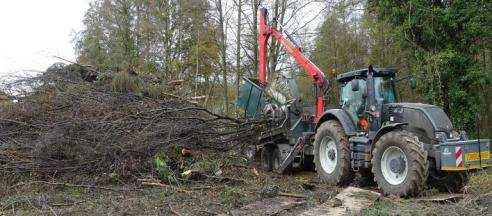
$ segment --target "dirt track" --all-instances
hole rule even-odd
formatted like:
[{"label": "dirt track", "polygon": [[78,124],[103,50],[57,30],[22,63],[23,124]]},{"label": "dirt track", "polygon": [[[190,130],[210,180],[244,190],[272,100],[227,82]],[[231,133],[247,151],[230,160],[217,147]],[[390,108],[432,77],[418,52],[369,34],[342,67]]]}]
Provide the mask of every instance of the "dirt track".
[{"label": "dirt track", "polygon": [[[174,187],[111,186],[103,187],[91,187],[79,185],[59,185],[47,182],[32,182],[10,187],[14,193],[0,199],[0,206],[3,214],[27,215],[50,215],[86,215],[90,214],[133,215],[209,215],[234,213],[234,210],[260,200],[270,200],[274,202],[282,199],[291,201],[296,200],[295,204],[291,204],[273,209],[270,213],[266,212],[262,215],[296,215],[312,207],[320,204],[335,196],[340,188],[317,185],[315,176],[313,172],[304,172],[293,175],[280,175],[259,171],[253,168],[240,166],[223,166],[221,178],[190,182]],[[296,198],[278,194],[286,194],[302,197]],[[227,178],[232,176],[234,180]]]},{"label": "dirt track", "polygon": [[[10,194],[0,198],[0,215],[182,215],[318,215],[322,212],[330,212],[334,209],[346,209],[343,199],[358,197],[366,198],[369,196],[355,195],[343,196],[339,193],[345,189],[319,184],[314,172],[303,172],[284,175],[280,175],[259,171],[251,167],[235,165],[221,166],[222,173],[220,178],[197,181],[190,181],[179,186],[161,187],[121,186],[92,187],[81,185],[73,185],[53,184],[53,182],[27,182],[10,187]],[[460,215],[467,211],[478,216],[491,213],[492,196],[489,189],[492,185],[492,172],[483,172],[472,178],[470,184],[467,188],[470,194],[464,196],[462,200],[427,201],[420,199],[403,199],[392,197],[383,197],[372,206],[362,211],[348,211],[348,214],[379,215],[417,215],[440,214]],[[426,193],[432,193],[432,189]]]}]

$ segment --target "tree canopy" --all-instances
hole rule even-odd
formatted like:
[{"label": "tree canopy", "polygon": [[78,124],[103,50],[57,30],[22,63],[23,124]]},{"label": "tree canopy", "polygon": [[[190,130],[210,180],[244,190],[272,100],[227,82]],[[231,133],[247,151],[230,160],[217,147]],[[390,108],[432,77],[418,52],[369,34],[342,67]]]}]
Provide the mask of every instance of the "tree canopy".
[{"label": "tree canopy", "polygon": [[[234,99],[243,76],[256,77],[258,55],[256,11],[263,5],[270,9],[273,26],[291,33],[306,53],[331,78],[341,73],[371,65],[382,67],[393,67],[399,70],[399,76],[412,75],[418,79],[418,88],[415,92],[403,83],[399,88],[399,96],[410,102],[425,102],[443,107],[453,121],[455,128],[470,131],[476,131],[476,114],[482,114],[482,125],[491,121],[490,109],[491,75],[491,41],[492,5],[491,1],[475,0],[471,1],[411,0],[407,1],[383,0],[356,1],[352,0],[328,1],[306,1],[282,0],[269,1],[253,0],[249,1],[239,0],[160,0],[152,1],[130,0],[97,0],[92,3],[83,20],[85,28],[75,40],[80,63],[90,64],[102,69],[117,69],[123,71],[132,71],[151,78],[149,82],[156,86],[175,80],[183,81],[182,94],[189,96],[205,96],[201,102],[204,106],[225,112],[234,107]],[[292,58],[273,40],[268,47],[270,79],[273,83],[278,75],[293,75],[299,78],[299,88],[307,97],[303,98],[306,103],[312,102],[312,85]],[[330,97],[331,107],[338,104],[337,87]]]},{"label": "tree canopy", "polygon": [[488,1],[474,0],[438,1],[418,0],[402,1],[380,0],[368,2],[368,10],[377,14],[380,21],[390,23],[394,30],[395,39],[407,52],[406,58],[409,66],[409,70],[419,78],[420,84],[420,91],[425,100],[431,103],[442,106],[451,118],[458,129],[467,129],[476,128],[476,114],[488,115],[487,106],[487,93],[484,89],[490,88],[490,51],[492,31],[491,27],[492,19],[492,2]]},{"label": "tree canopy", "polygon": [[[373,0],[363,3],[356,1],[339,1],[333,6],[321,26],[313,58],[325,72],[332,71],[336,73],[331,76],[366,66],[370,64],[383,67],[394,67],[400,70],[400,76],[411,74],[418,80],[418,91],[413,92],[403,85],[400,94],[407,101],[424,102],[441,106],[450,117],[458,130],[466,130],[476,134],[477,114],[483,116],[482,124],[489,119],[490,99],[486,100],[491,81],[491,60],[490,49],[491,43],[492,3],[488,1],[439,1],[417,0],[404,1],[386,0]],[[353,8],[364,8],[363,13]]]}]

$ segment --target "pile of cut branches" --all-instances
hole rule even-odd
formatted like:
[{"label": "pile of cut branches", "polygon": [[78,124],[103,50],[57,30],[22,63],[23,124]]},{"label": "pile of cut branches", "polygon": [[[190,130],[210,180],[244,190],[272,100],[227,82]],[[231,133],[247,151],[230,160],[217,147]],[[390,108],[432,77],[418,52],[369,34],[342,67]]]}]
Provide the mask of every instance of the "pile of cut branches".
[{"label": "pile of cut branches", "polygon": [[156,97],[149,97],[147,93],[118,92],[110,90],[111,79],[94,82],[84,81],[79,68],[75,70],[73,65],[67,66],[57,65],[38,77],[16,81],[16,85],[8,86],[17,89],[29,89],[24,92],[19,92],[15,102],[1,104],[0,114],[0,175],[30,176],[39,179],[58,177],[70,179],[86,176],[97,178],[110,174],[117,175],[119,179],[136,179],[140,175],[154,172],[153,159],[159,153],[173,151],[177,149],[212,149],[220,152],[253,144],[256,136],[255,127],[243,121],[215,114],[191,102],[164,92]]}]

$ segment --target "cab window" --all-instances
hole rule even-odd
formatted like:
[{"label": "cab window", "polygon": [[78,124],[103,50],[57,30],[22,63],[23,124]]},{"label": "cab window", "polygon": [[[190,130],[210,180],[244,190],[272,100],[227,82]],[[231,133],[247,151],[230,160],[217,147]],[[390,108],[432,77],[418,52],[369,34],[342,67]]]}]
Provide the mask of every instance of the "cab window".
[{"label": "cab window", "polygon": [[352,119],[355,123],[359,121],[359,117],[362,116],[364,109],[365,100],[363,95],[366,95],[366,81],[361,79],[358,79],[359,83],[359,90],[357,91],[352,91],[352,86],[351,82],[347,82],[343,88],[342,87],[341,98],[341,103],[342,109],[346,110],[349,114]]},{"label": "cab window", "polygon": [[375,92],[376,97],[378,100],[382,100],[384,104],[387,103],[395,103],[396,99],[394,87],[392,81],[390,77],[376,77],[374,78]]}]

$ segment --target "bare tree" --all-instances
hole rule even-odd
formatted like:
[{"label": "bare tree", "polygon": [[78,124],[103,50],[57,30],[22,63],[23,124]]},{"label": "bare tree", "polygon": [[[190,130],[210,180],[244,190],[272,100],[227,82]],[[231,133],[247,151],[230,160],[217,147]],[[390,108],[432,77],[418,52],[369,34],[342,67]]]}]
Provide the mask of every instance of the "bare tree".
[{"label": "bare tree", "polygon": [[236,2],[238,10],[237,11],[237,20],[236,45],[236,90],[238,96],[239,94],[239,89],[241,73],[241,38],[242,22],[241,18],[242,10],[242,0],[237,0]]},{"label": "bare tree", "polygon": [[[274,21],[271,26],[280,30],[281,33],[282,29],[281,25],[283,24],[286,10],[287,10],[287,0],[275,0],[275,2],[273,8],[273,15]],[[270,48],[269,69],[270,72],[275,72],[278,60],[280,45],[276,40],[271,40]],[[278,25],[280,22],[280,26]]]},{"label": "bare tree", "polygon": [[[256,38],[258,34],[258,30],[257,27],[258,25],[257,14],[261,0],[251,0],[252,11],[253,17],[252,16],[253,25],[251,26],[252,32],[253,37]],[[254,60],[253,63],[254,67],[254,71],[253,75],[257,75],[256,74],[258,70],[258,42],[257,40],[253,40],[253,56]]]},{"label": "bare tree", "polygon": [[226,28],[223,9],[222,0],[215,0],[215,4],[217,9],[218,14],[219,28],[221,39],[222,40],[219,45],[220,46],[221,60],[221,67],[223,78],[224,102],[225,108],[225,113],[228,113],[228,104],[229,106],[228,97],[227,72],[227,39]]}]

